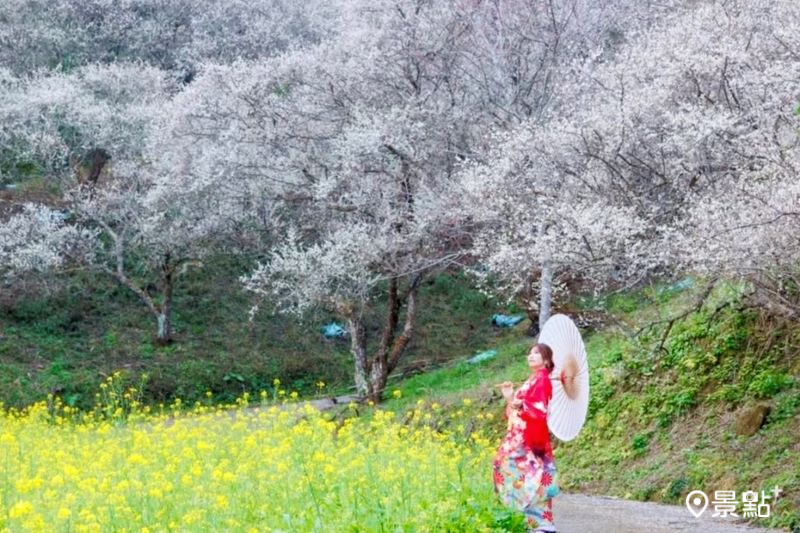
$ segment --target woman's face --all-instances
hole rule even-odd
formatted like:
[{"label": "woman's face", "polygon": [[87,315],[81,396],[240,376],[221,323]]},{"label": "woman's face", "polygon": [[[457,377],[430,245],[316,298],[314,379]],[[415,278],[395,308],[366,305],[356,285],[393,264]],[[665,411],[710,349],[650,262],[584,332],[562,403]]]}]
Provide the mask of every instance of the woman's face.
[{"label": "woman's face", "polygon": [[533,347],[529,353],[527,359],[531,370],[537,370],[543,367],[544,363],[541,355],[536,347]]}]

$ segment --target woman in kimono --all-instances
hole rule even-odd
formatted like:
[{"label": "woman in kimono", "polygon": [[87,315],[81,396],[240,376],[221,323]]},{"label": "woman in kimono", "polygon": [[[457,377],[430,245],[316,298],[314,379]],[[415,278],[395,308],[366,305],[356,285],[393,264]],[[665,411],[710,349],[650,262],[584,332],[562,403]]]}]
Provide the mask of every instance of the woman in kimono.
[{"label": "woman in kimono", "polygon": [[533,346],[526,358],[532,373],[515,393],[511,381],[499,385],[507,402],[505,414],[508,420],[507,433],[497,452],[493,465],[495,491],[504,505],[524,513],[529,530],[539,532],[555,532],[552,510],[552,498],[558,494],[557,476],[547,423],[547,411],[552,392],[550,373],[554,367],[552,349],[544,343]]}]

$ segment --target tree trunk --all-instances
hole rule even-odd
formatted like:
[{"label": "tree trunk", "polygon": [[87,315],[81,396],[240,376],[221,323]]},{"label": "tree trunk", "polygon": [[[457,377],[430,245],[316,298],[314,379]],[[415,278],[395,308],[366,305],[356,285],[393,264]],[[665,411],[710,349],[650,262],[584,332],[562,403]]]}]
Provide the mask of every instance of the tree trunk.
[{"label": "tree trunk", "polygon": [[539,307],[536,298],[537,296],[535,287],[537,276],[537,272],[533,269],[528,275],[525,280],[523,289],[520,295],[524,311],[527,317],[530,322],[530,326],[526,329],[526,334],[532,337],[536,336],[540,330],[539,325]]},{"label": "tree trunk", "polygon": [[[418,275],[410,283],[406,297],[405,319],[402,332],[393,340],[390,351],[380,349],[372,363],[369,385],[370,394],[368,398],[377,404],[382,400],[389,374],[396,368],[413,335],[416,320],[417,308],[417,295],[422,276]],[[389,336],[385,330],[383,339],[391,339],[394,335],[394,328],[397,323],[398,309],[390,305],[388,313],[387,327],[392,326],[392,331]],[[390,302],[400,303],[397,299],[390,296]],[[396,284],[393,289],[396,291]]]},{"label": "tree trunk", "polygon": [[376,357],[376,359],[381,359],[386,360],[389,348],[394,338],[399,318],[399,313],[401,302],[398,293],[398,279],[394,277],[390,279],[386,321]]},{"label": "tree trunk", "polygon": [[132,279],[127,276],[124,266],[124,242],[107,224],[101,224],[114,241],[116,265],[114,269],[107,269],[119,282],[137,295],[146,306],[155,319],[157,331],[156,336],[156,344],[165,345],[172,341],[172,323],[171,319],[175,270],[181,263],[173,265],[171,261],[171,255],[166,252],[162,268],[163,284],[163,302],[159,306],[146,289],[141,287]]},{"label": "tree trunk", "polygon": [[159,345],[168,345],[172,340],[172,319],[171,315],[172,311],[173,289],[173,285],[172,272],[165,269],[164,285],[164,299],[160,308],[160,312],[156,315],[157,327],[157,335],[156,340]]},{"label": "tree trunk", "polygon": [[540,333],[543,328],[545,323],[549,319],[551,311],[553,274],[552,267],[550,261],[545,261],[542,266],[540,290],[539,323],[539,327]]},{"label": "tree trunk", "polygon": [[[545,255],[541,264],[540,291],[539,316],[539,331],[541,332],[546,322],[549,318],[551,312],[553,276],[552,265],[549,255]],[[546,220],[541,220],[538,227],[537,232],[540,239],[544,237],[547,227]]]},{"label": "tree trunk", "polygon": [[[402,298],[398,293],[398,279],[390,280],[389,291],[389,299],[386,318],[379,345],[373,357],[368,357],[367,352],[366,330],[362,318],[356,315],[351,306],[342,306],[337,309],[346,319],[351,338],[351,351],[354,361],[354,376],[356,395],[363,400],[370,400],[378,404],[382,399],[389,374],[396,368],[413,335],[417,312],[417,297],[422,275],[417,275],[410,283],[406,294]],[[401,303],[405,300],[405,311],[403,328],[399,335],[395,335],[399,319]]]},{"label": "tree trunk", "polygon": [[366,398],[370,396],[370,392],[368,384],[369,364],[366,351],[366,334],[364,325],[361,318],[353,315],[347,316],[348,327],[351,337],[351,350],[354,360],[354,377],[356,389],[356,395],[360,398]]},{"label": "tree trunk", "polygon": [[163,312],[158,314],[156,318],[157,326],[157,335],[156,340],[158,345],[167,345],[171,340],[171,321],[169,315]]}]

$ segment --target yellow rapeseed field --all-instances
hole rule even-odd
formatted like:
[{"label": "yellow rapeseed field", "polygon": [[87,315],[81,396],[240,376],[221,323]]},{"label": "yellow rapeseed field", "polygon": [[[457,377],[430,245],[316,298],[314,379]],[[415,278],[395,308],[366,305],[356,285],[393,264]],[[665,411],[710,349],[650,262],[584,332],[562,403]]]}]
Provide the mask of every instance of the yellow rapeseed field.
[{"label": "yellow rapeseed field", "polygon": [[2,410],[0,417],[0,531],[128,532],[205,531],[301,532],[306,531],[490,531],[497,508],[491,482],[491,460],[497,443],[470,431],[457,420],[447,422],[451,430],[440,430],[436,407],[421,403],[400,421],[395,413],[379,410],[357,417],[355,406],[336,417],[300,403],[273,401],[264,392],[255,409],[246,394],[234,409],[197,405],[188,411],[177,402],[153,412],[137,403],[135,390],[116,391],[113,377],[102,388],[95,411],[77,412],[53,398],[22,411]]}]

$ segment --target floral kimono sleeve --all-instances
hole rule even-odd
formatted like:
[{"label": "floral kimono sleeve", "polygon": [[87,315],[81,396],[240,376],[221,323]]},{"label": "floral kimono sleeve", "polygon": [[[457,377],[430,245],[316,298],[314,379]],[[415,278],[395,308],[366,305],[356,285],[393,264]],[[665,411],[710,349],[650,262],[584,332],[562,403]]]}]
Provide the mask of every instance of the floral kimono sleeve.
[{"label": "floral kimono sleeve", "polygon": [[534,451],[543,452],[550,448],[550,441],[547,423],[547,410],[549,401],[552,395],[552,387],[548,373],[544,371],[539,371],[534,383],[522,398],[523,402],[521,416],[525,423],[523,435],[524,442]]}]

